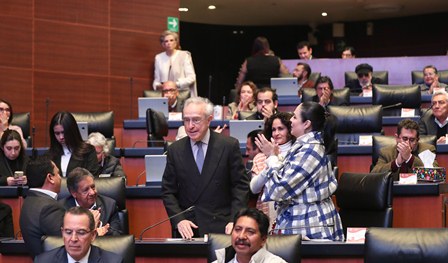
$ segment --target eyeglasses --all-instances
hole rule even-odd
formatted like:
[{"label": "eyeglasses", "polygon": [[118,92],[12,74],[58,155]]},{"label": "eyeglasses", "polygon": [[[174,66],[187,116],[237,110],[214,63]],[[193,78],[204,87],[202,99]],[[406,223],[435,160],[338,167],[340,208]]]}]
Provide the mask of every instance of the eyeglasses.
[{"label": "eyeglasses", "polygon": [[183,118],[183,120],[184,124],[188,124],[192,123],[196,125],[200,124],[204,119],[205,118],[196,117],[192,117],[194,118]]},{"label": "eyeglasses", "polygon": [[82,238],[89,234],[89,233],[93,231],[94,230],[89,230],[81,229],[77,230],[67,229],[62,229],[62,233],[63,235],[68,237],[73,235],[73,233],[76,233],[76,237],[77,236],[81,238]]},{"label": "eyeglasses", "polygon": [[359,73],[357,74],[358,78],[367,77],[369,76],[369,73]]},{"label": "eyeglasses", "polygon": [[403,140],[405,142],[409,141],[410,143],[414,143],[419,139],[415,138],[410,138],[405,136],[401,136],[403,137],[400,137],[402,141]]},{"label": "eyeglasses", "polygon": [[165,89],[167,90],[162,90],[162,93],[173,93],[177,91],[176,89]]},{"label": "eyeglasses", "polygon": [[4,111],[9,112],[10,112],[10,108],[0,108],[0,112],[6,112]]}]

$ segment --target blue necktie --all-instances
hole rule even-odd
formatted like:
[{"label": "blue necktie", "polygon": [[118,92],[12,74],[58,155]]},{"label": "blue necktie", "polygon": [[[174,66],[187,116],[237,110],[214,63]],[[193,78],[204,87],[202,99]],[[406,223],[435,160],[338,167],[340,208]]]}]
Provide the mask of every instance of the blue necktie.
[{"label": "blue necktie", "polygon": [[196,156],[196,162],[198,169],[200,173],[202,172],[202,168],[204,163],[204,153],[202,147],[202,142],[200,141],[195,143],[198,148],[198,150]]}]

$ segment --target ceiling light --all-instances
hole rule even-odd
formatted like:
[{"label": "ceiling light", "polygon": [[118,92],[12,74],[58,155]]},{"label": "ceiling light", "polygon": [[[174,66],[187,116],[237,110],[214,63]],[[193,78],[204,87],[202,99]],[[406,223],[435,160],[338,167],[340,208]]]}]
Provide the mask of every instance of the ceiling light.
[{"label": "ceiling light", "polygon": [[216,9],[216,6],[212,5],[209,5],[208,8],[209,10],[213,10]]},{"label": "ceiling light", "polygon": [[326,12],[322,12],[321,16],[322,15],[324,17],[326,17],[328,14]]},{"label": "ceiling light", "polygon": [[188,8],[182,7],[181,7],[177,9],[179,10],[177,11],[182,12],[188,12]]}]

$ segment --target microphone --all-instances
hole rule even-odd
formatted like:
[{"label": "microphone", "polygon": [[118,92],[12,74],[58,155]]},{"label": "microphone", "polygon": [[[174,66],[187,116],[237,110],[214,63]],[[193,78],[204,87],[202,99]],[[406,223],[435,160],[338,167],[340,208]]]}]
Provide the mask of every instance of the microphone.
[{"label": "microphone", "polygon": [[138,187],[139,185],[138,184],[140,179],[142,175],[146,173],[146,169],[142,171],[137,177],[136,181],[136,185],[134,186]]},{"label": "microphone", "polygon": [[423,112],[423,115],[422,113],[418,120],[419,123],[423,117],[433,108],[434,104],[431,103],[431,106]]},{"label": "microphone", "polygon": [[132,119],[133,113],[133,77],[131,77],[129,78],[130,90],[130,119]]},{"label": "microphone", "polygon": [[384,106],[382,106],[383,111],[384,109],[388,109],[398,107],[402,105],[402,103],[400,102],[395,104]]},{"label": "microphone", "polygon": [[226,118],[225,110],[226,100],[226,96],[223,96],[222,105],[222,127],[224,127],[224,121]]},{"label": "microphone", "polygon": [[190,207],[180,212],[169,217],[164,219],[164,220],[157,222],[157,223],[147,227],[142,231],[139,237],[140,242],[141,241],[144,233],[148,230],[149,230],[167,221],[173,218],[178,217],[178,216],[194,210],[195,206],[190,206]]}]

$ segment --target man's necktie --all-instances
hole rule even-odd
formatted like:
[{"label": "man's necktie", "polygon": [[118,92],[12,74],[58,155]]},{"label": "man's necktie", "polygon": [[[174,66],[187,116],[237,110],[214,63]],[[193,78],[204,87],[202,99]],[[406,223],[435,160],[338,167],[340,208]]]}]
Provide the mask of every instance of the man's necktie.
[{"label": "man's necktie", "polygon": [[200,141],[195,143],[198,148],[198,150],[196,156],[196,162],[198,169],[200,173],[202,172],[202,168],[204,163],[204,153],[202,147],[202,142]]}]

